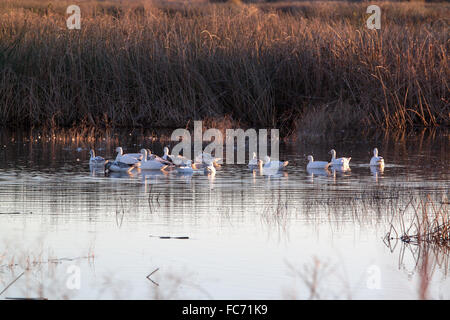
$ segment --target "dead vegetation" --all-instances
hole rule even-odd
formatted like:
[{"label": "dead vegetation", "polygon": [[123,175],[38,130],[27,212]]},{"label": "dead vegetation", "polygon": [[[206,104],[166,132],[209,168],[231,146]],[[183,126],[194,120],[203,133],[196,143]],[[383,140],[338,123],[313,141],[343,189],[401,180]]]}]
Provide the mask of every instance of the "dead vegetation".
[{"label": "dead vegetation", "polygon": [[[417,245],[426,244],[430,244],[441,247],[446,247],[450,248],[450,225],[448,204],[445,202],[437,203],[429,196],[424,200],[417,200],[411,199],[405,207],[399,211],[398,215],[394,215],[392,218],[390,229],[385,238],[386,242],[396,239],[400,239],[404,243]],[[397,219],[397,223],[393,222]]]},{"label": "dead vegetation", "polygon": [[367,4],[335,2],[256,4],[218,4],[196,3],[188,7],[180,4],[153,4],[147,1],[122,2],[94,1],[81,1],[82,30],[67,30],[65,10],[70,1],[7,0],[0,3],[0,125],[11,127],[23,126],[72,127],[183,127],[193,119],[224,119],[225,124],[237,122],[244,126],[282,128],[281,136],[288,136],[299,131],[306,136],[344,129],[361,130],[371,127],[400,130],[419,126],[426,127],[448,126],[450,117],[448,51],[448,28],[449,6],[445,3],[380,3],[383,15],[381,31],[368,30],[365,26]]}]

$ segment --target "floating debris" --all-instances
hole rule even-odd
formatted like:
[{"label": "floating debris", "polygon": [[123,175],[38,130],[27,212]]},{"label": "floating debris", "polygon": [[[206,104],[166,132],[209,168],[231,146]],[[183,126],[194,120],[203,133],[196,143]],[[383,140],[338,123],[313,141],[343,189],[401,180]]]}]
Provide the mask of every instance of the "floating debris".
[{"label": "floating debris", "polygon": [[169,236],[157,236],[151,235],[148,237],[155,237],[161,239],[189,239],[189,237],[187,236],[173,236],[175,237]]},{"label": "floating debris", "polygon": [[33,212],[0,212],[0,215],[14,215],[29,214],[33,214]]}]

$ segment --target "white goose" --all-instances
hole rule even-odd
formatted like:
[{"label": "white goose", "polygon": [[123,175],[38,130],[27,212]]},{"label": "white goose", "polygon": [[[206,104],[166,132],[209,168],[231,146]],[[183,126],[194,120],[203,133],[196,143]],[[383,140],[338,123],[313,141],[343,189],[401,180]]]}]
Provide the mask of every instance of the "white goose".
[{"label": "white goose", "polygon": [[248,164],[248,168],[249,166],[250,168],[258,166],[258,161],[257,157],[256,152],[253,152],[253,158],[251,159],[250,160]]},{"label": "white goose", "polygon": [[132,165],[140,166],[140,160],[144,159],[142,154],[131,153],[129,154],[123,154],[123,150],[121,147],[117,147],[116,150],[117,154],[118,153],[116,157],[115,162],[120,162],[125,164]]},{"label": "white goose", "polygon": [[270,157],[269,156],[265,156],[264,161],[264,165],[262,161],[259,161],[259,165],[260,169],[267,169],[278,170],[283,168],[287,166],[288,165],[288,161],[283,161],[285,162],[274,160],[276,161],[271,161]]},{"label": "white goose", "polygon": [[378,149],[376,148],[374,148],[373,152],[374,156],[371,158],[370,162],[370,166],[384,166],[384,161],[383,157],[379,156],[378,155]]},{"label": "white goose", "polygon": [[164,170],[168,165],[164,160],[160,161],[159,159],[155,158],[148,160],[147,155],[147,150],[142,148],[141,153],[143,155],[143,159],[141,163],[141,169],[146,170]]},{"label": "white goose", "polygon": [[[164,164],[168,165],[169,167],[173,166],[173,164],[169,157],[168,159],[164,159],[164,157],[161,157],[155,154],[152,154],[151,150],[150,149],[146,149],[147,153],[147,160],[154,160],[159,161]],[[141,152],[142,154],[142,149]]]},{"label": "white goose", "polygon": [[95,156],[95,152],[92,148],[92,150],[90,150],[90,162],[89,160],[90,165],[95,166],[103,166],[108,161],[103,158],[104,157],[99,156]]},{"label": "white goose", "polygon": [[184,164],[179,165],[181,166],[176,167],[176,171],[180,173],[192,173],[194,172],[194,168],[191,160],[186,160],[188,161]]},{"label": "white goose", "polygon": [[331,164],[330,162],[322,161],[314,161],[312,154],[307,157],[308,160],[307,169],[327,169]]},{"label": "white goose", "polygon": [[220,167],[220,166],[217,162],[221,160],[221,158],[213,157],[211,154],[203,152],[199,154],[198,154],[196,158],[195,159],[195,163],[210,165],[211,164],[215,167]]},{"label": "white goose", "polygon": [[163,154],[162,159],[166,160],[167,161],[171,161],[171,158],[169,154],[169,149],[168,147],[164,147],[163,152],[164,152],[164,156]]},{"label": "white goose", "polygon": [[333,148],[329,153],[330,153],[332,157],[331,162],[332,165],[335,166],[339,166],[348,167],[351,159],[351,157],[347,158],[346,157],[336,158],[336,152]]},{"label": "white goose", "polygon": [[[153,154],[152,154],[151,150],[147,148],[148,149],[144,149],[147,151],[147,160],[151,160],[155,158],[157,156]],[[141,152],[142,154],[142,150],[141,148]]]},{"label": "white goose", "polygon": [[187,166],[189,161],[192,165],[192,160],[180,155],[177,155],[177,156],[169,154],[169,149],[170,148],[166,147],[164,149],[164,154],[162,158],[163,159],[169,161],[178,166]]},{"label": "white goose", "polygon": [[127,164],[122,162],[116,161],[112,162],[107,162],[105,166],[105,173],[109,173],[110,171],[115,172],[123,172],[130,173],[133,169],[138,167],[137,164]]}]

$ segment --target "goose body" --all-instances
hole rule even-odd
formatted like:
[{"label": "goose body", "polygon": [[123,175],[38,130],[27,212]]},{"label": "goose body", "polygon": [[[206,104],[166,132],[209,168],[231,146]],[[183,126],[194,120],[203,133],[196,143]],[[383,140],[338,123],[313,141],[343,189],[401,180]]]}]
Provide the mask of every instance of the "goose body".
[{"label": "goose body", "polygon": [[330,153],[332,157],[331,161],[331,165],[334,166],[339,166],[348,167],[351,159],[351,157],[346,157],[336,158],[336,152],[333,148],[329,153]]},{"label": "goose body", "polygon": [[279,160],[272,161],[269,156],[266,156],[264,159],[264,164],[262,164],[261,160],[259,163],[260,169],[262,165],[262,169],[281,169],[287,166],[288,165],[288,161],[277,161]]},{"label": "goose body", "polygon": [[132,165],[121,162],[115,161],[114,162],[110,162],[106,163],[105,168],[105,172],[110,172],[108,171],[117,172],[129,172],[133,170],[133,169],[137,167],[138,166],[134,164]]},{"label": "goose body", "polygon": [[[158,161],[167,165],[172,165],[172,162],[169,160],[164,159],[164,158],[152,153],[150,149],[145,149],[147,152],[147,160],[154,160]],[[142,149],[141,152],[142,155],[144,149]]]},{"label": "goose body", "polygon": [[191,166],[192,162],[190,159],[189,159],[180,155],[174,156],[176,155],[171,155],[170,156],[168,147],[165,147],[164,150],[164,154],[162,158],[163,159],[167,161],[169,161],[178,166],[187,166],[189,161]]},{"label": "goose body", "polygon": [[314,161],[313,156],[309,155],[308,158],[309,161],[307,165],[307,169],[327,169],[331,164],[330,162],[322,161]]},{"label": "goose body", "polygon": [[217,162],[221,160],[220,158],[214,157],[210,154],[209,153],[201,152],[195,159],[195,163],[207,164],[207,165],[211,164],[216,167],[220,167]]},{"label": "goose body", "polygon": [[373,153],[374,154],[370,161],[370,166],[384,166],[384,161],[383,157],[379,156],[378,155],[378,149],[376,148],[374,148]]},{"label": "goose body", "polygon": [[170,158],[165,159],[164,157],[161,157],[155,154],[152,154],[150,149],[146,149],[148,153],[147,158],[149,160],[156,160],[162,163],[167,165],[169,169],[170,168],[173,168],[174,166],[173,162],[170,159]]},{"label": "goose body", "polygon": [[253,158],[251,159],[250,160],[248,164],[249,167],[254,167],[258,166],[258,161],[257,156],[255,152],[253,152]]},{"label": "goose body", "polygon": [[178,155],[177,156],[169,154],[169,149],[168,147],[164,147],[163,151],[165,152],[161,158],[166,161],[168,161],[178,166],[185,166],[189,160],[188,158]]},{"label": "goose body", "polygon": [[95,152],[94,150],[90,150],[90,162],[89,160],[90,165],[95,166],[103,166],[108,161],[104,159],[105,158],[99,156],[95,156]]},{"label": "goose body", "polygon": [[143,158],[143,156],[140,152],[140,154],[133,153],[127,154],[123,154],[123,150],[120,146],[116,149],[117,155],[115,161],[116,162],[131,165],[140,166],[140,160],[144,159]]},{"label": "goose body", "polygon": [[192,165],[192,161],[188,159],[186,163],[181,165],[177,167],[176,168],[177,172],[182,173],[193,173],[194,171],[194,169]]},{"label": "goose body", "polygon": [[167,164],[166,164],[164,160],[160,161],[159,159],[155,158],[148,160],[147,154],[147,150],[142,148],[141,153],[143,155],[143,159],[140,166],[142,170],[163,170],[169,165]]}]

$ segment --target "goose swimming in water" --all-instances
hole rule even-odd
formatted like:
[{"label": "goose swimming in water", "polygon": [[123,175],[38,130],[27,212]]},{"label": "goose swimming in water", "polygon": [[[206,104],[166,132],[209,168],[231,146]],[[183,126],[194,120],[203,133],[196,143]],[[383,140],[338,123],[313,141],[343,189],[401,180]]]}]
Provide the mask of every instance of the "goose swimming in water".
[{"label": "goose swimming in water", "polygon": [[133,169],[138,167],[137,164],[127,164],[122,162],[116,161],[112,162],[107,162],[105,166],[105,173],[109,173],[110,171],[115,172],[126,172],[128,173],[132,171]]},{"label": "goose swimming in water", "polygon": [[171,158],[171,156],[169,154],[169,149],[168,147],[164,147],[163,149],[164,155],[163,153],[162,159],[166,160],[167,161],[172,161]]},{"label": "goose swimming in water", "polygon": [[164,147],[164,154],[162,157],[163,160],[169,161],[173,163],[174,165],[179,166],[185,166],[189,163],[187,162],[190,161],[192,165],[192,161],[189,159],[180,155],[177,155],[177,156],[169,154],[169,149],[168,147]]},{"label": "goose swimming in water", "polygon": [[347,158],[346,157],[336,158],[336,152],[333,148],[329,153],[330,153],[332,157],[331,162],[332,165],[335,166],[341,166],[348,167],[351,159],[351,157]]},{"label": "goose swimming in water", "polygon": [[248,168],[249,166],[250,168],[258,166],[258,161],[257,157],[256,152],[253,152],[253,155],[252,160],[251,158],[248,164]]},{"label": "goose swimming in water", "polygon": [[269,156],[265,156],[264,160],[264,164],[262,161],[259,161],[259,165],[260,169],[281,169],[287,166],[289,162],[287,161],[281,162],[283,161],[276,161],[278,160],[271,161],[271,160]]},{"label": "goose swimming in water", "polygon": [[214,157],[210,154],[209,153],[201,152],[195,159],[195,163],[204,164],[208,165],[211,164],[215,167],[219,167],[221,166],[217,163],[222,159],[220,158]]},{"label": "goose swimming in water", "polygon": [[117,155],[115,161],[116,162],[120,162],[125,164],[132,165],[140,166],[140,162],[143,158],[143,154],[129,153],[131,154],[123,154],[123,150],[120,146],[116,148]]},{"label": "goose swimming in water", "polygon": [[376,148],[374,148],[373,152],[373,156],[370,161],[370,166],[384,166],[384,161],[383,157],[379,156],[378,155],[378,149]]},{"label": "goose swimming in water", "polygon": [[[173,164],[169,157],[168,159],[170,160],[164,159],[164,158],[152,153],[150,149],[145,149],[147,152],[147,160],[155,160],[160,162],[169,166],[173,166]],[[142,154],[142,149],[141,152]]]},{"label": "goose swimming in water", "polygon": [[324,161],[314,161],[312,154],[307,157],[308,160],[307,169],[327,169],[331,164],[331,163]]},{"label": "goose swimming in water", "polygon": [[180,166],[176,167],[177,172],[182,173],[193,173],[196,168],[193,165],[191,160],[187,160],[185,164],[181,164]]},{"label": "goose swimming in water", "polygon": [[100,156],[95,156],[95,152],[92,148],[92,150],[90,150],[90,162],[89,160],[90,165],[95,166],[101,166],[105,165],[106,162],[109,162],[102,157]]},{"label": "goose swimming in water", "polygon": [[142,148],[141,152],[143,156],[143,159],[141,163],[141,169],[146,170],[164,170],[168,165],[165,161],[161,159],[161,161],[155,157],[150,160],[148,160],[147,154],[147,150]]}]

